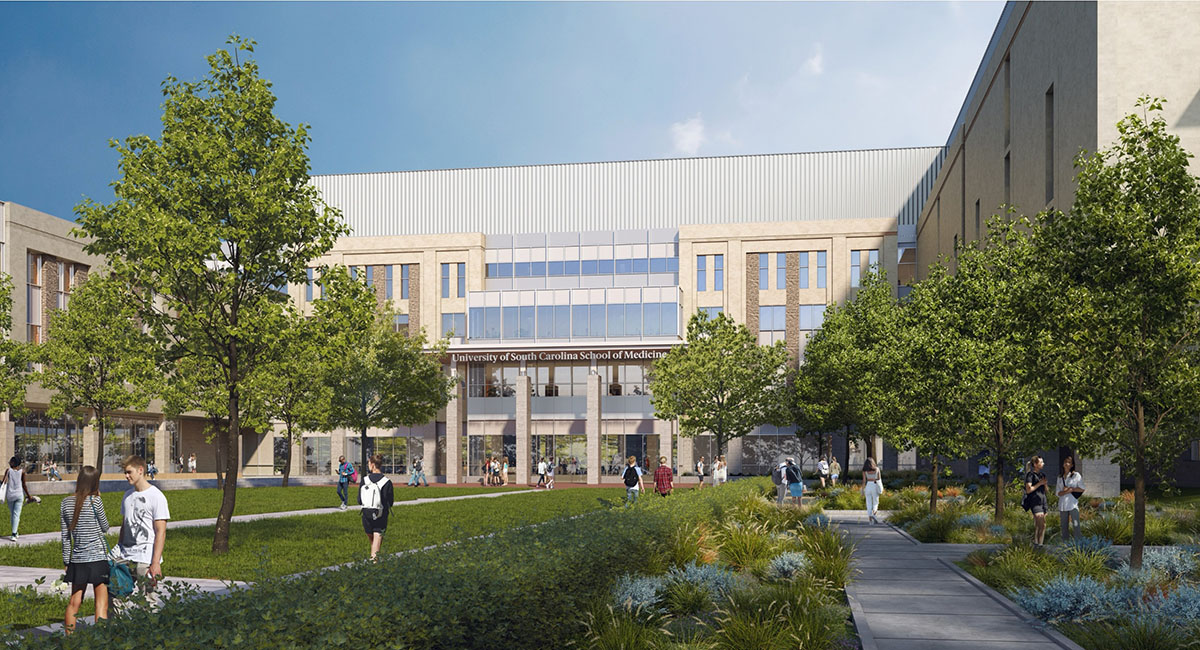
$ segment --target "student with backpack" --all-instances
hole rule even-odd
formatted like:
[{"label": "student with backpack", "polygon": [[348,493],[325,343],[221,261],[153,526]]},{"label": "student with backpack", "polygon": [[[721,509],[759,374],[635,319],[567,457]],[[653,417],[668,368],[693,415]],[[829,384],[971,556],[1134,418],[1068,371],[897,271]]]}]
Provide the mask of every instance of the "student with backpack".
[{"label": "student with backpack", "polygon": [[339,510],[347,510],[348,492],[348,487],[349,483],[357,481],[357,472],[352,463],[348,462],[344,456],[339,456],[338,479],[337,493],[340,500]]},{"label": "student with backpack", "polygon": [[788,486],[785,477],[785,470],[787,466],[786,462],[781,462],[771,470],[771,478],[773,483],[776,487],[777,495],[777,505],[782,505],[787,495]]},{"label": "student with backpack", "polygon": [[547,462],[546,469],[546,483],[545,487],[548,489],[554,489],[555,473],[555,465],[553,459],[552,459]]},{"label": "student with backpack", "polygon": [[793,457],[788,457],[786,460],[785,472],[784,476],[788,487],[788,494],[795,499],[796,506],[802,505],[802,497],[804,489],[800,468],[796,465]]},{"label": "student with backpack", "polygon": [[641,473],[636,464],[636,457],[632,455],[627,458],[627,465],[623,472],[622,477],[623,482],[627,489],[627,505],[631,505],[635,504],[642,488],[642,484]]},{"label": "student with backpack", "polygon": [[97,620],[108,618],[109,593],[107,584],[109,579],[108,549],[104,536],[109,526],[99,489],[100,473],[94,466],[84,466],[77,477],[75,494],[62,500],[60,511],[62,547],[62,557],[66,570],[65,581],[71,585],[71,593],[64,615],[64,629],[68,634],[74,631],[78,612],[81,606],[88,585],[92,585],[95,602],[95,616]]},{"label": "student with backpack", "polygon": [[380,472],[383,460],[381,454],[375,454],[368,459],[369,474],[362,479],[359,491],[359,500],[362,507],[361,514],[364,531],[368,537],[370,546],[370,559],[376,561],[382,543],[382,539],[387,527],[388,517],[394,501],[394,490],[390,479]]}]

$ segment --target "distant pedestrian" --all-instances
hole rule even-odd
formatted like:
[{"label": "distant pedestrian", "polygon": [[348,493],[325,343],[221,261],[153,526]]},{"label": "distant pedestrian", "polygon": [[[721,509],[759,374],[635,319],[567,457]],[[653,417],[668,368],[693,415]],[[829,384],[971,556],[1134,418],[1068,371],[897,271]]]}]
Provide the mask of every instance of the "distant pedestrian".
[{"label": "distant pedestrian", "polygon": [[423,460],[419,457],[413,460],[412,479],[411,478],[413,487],[419,487],[422,482],[427,488],[428,486],[427,478],[423,466]]},{"label": "distant pedestrian", "polygon": [[338,477],[337,490],[337,494],[340,500],[339,509],[345,511],[348,506],[348,486],[355,471],[353,464],[347,461],[344,456],[339,456],[337,473]]},{"label": "distant pedestrian", "polygon": [[149,480],[154,480],[158,472],[158,470],[153,460],[149,460],[147,463],[147,476]]},{"label": "distant pedestrian", "polygon": [[1042,457],[1034,455],[1025,466],[1024,490],[1025,494],[1022,504],[1023,508],[1032,514],[1035,522],[1034,545],[1039,548],[1044,544],[1045,524],[1045,518],[1047,511],[1047,499],[1046,492],[1047,480],[1042,470],[1044,463]]},{"label": "distant pedestrian", "polygon": [[627,465],[623,471],[622,475],[622,479],[627,491],[627,505],[631,505],[635,504],[642,488],[642,483],[641,474],[638,469],[636,457],[631,455],[627,459]]},{"label": "distant pedestrian", "polygon": [[826,458],[821,458],[817,465],[817,471],[820,482],[822,488],[825,488],[830,475],[830,464]]},{"label": "distant pedestrian", "polygon": [[537,486],[542,487],[546,484],[546,472],[547,464],[544,457],[540,459],[540,460],[537,466],[538,480]]},{"label": "distant pedestrian", "polygon": [[980,481],[986,484],[990,482],[990,469],[987,463],[981,460],[978,467],[978,477]]},{"label": "distant pedestrian", "polygon": [[552,458],[546,465],[546,483],[545,487],[548,489],[554,489],[556,467]]},{"label": "distant pedestrian", "polygon": [[673,473],[667,462],[667,457],[664,456],[659,458],[659,464],[654,473],[655,487],[657,493],[664,497],[669,496],[673,489]]},{"label": "distant pedestrian", "polygon": [[1073,455],[1067,454],[1062,460],[1060,468],[1058,486],[1058,507],[1060,515],[1060,526],[1061,538],[1064,543],[1069,539],[1081,539],[1080,514],[1078,504],[1078,498],[1083,494],[1085,487],[1081,474],[1075,470],[1075,464]]},{"label": "distant pedestrian", "polygon": [[771,478],[773,483],[776,487],[777,497],[777,505],[782,505],[787,495],[788,486],[785,474],[787,465],[786,462],[780,462],[771,470]]},{"label": "distant pedestrian", "polygon": [[795,504],[798,506],[802,505],[802,497],[804,489],[800,468],[796,465],[793,457],[786,458],[785,477],[788,487],[788,494],[795,499]]},{"label": "distant pedestrian", "polygon": [[146,478],[146,460],[134,454],[123,461],[125,478],[132,485],[124,494],[121,506],[122,524],[118,544],[112,551],[117,561],[125,563],[135,577],[144,597],[155,598],[155,590],[162,575],[161,562],[165,544],[167,522],[170,518],[167,499],[160,489],[150,484]]},{"label": "distant pedestrian", "polygon": [[192,453],[189,457],[187,463],[189,473],[197,473],[197,461],[195,453]]},{"label": "distant pedestrian", "polygon": [[99,489],[100,473],[94,466],[84,466],[77,477],[75,495],[64,498],[60,507],[62,557],[66,570],[66,582],[71,585],[71,593],[64,615],[64,628],[68,634],[74,631],[77,614],[82,604],[88,584],[92,586],[95,600],[95,616],[97,620],[108,618],[109,595],[107,585],[109,577],[108,548],[104,537],[109,525]]},{"label": "distant pedestrian", "polygon": [[381,547],[383,535],[386,531],[390,510],[394,502],[394,490],[389,478],[380,472],[383,461],[381,454],[375,454],[368,459],[369,474],[362,479],[359,491],[359,500],[362,507],[361,516],[364,530],[370,541],[370,560],[376,560]]},{"label": "distant pedestrian", "polygon": [[841,466],[838,460],[834,456],[829,466],[830,482],[831,486],[837,487],[836,486],[842,470]]},{"label": "distant pedestrian", "polygon": [[56,461],[49,455],[46,455],[42,465],[42,473],[46,476],[48,481],[61,481],[62,477],[58,470]]},{"label": "distant pedestrian", "polygon": [[509,464],[507,456],[505,456],[502,462],[501,475],[501,485],[507,486],[508,482],[507,480],[509,469]]},{"label": "distant pedestrian", "polygon": [[699,487],[703,489],[704,483],[704,479],[706,467],[705,458],[703,455],[696,464],[696,469],[697,475],[699,479]]},{"label": "distant pedestrian", "polygon": [[727,466],[724,456],[717,456],[714,461],[713,476],[713,485],[716,486],[726,482],[727,480]]},{"label": "distant pedestrian", "polygon": [[16,542],[19,538],[19,526],[22,509],[26,500],[33,500],[27,488],[26,475],[20,456],[14,455],[9,462],[9,466],[0,482],[5,501],[10,513],[11,535],[10,540]]},{"label": "distant pedestrian", "polygon": [[863,493],[865,498],[867,511],[869,519],[872,524],[878,523],[877,514],[879,498],[883,491],[880,472],[874,459],[868,456],[863,467]]}]

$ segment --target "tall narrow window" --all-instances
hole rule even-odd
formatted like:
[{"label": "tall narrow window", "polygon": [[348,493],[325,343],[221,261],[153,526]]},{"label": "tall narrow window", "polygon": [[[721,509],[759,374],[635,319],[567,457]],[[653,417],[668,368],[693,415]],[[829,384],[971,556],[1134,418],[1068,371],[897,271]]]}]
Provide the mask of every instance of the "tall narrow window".
[{"label": "tall narrow window", "polygon": [[314,269],[309,268],[306,271],[306,276],[305,299],[308,303],[313,301]]},{"label": "tall narrow window", "polygon": [[394,297],[394,291],[393,287],[394,273],[393,269],[395,265],[385,265],[385,300],[392,300]]},{"label": "tall narrow window", "polygon": [[874,272],[878,266],[879,262],[879,249],[872,249],[868,251],[868,257],[867,261],[869,270]]},{"label": "tall narrow window", "polygon": [[1010,97],[1011,89],[1010,60],[1007,56],[1002,63],[1003,71],[1002,78],[1003,76],[1004,128],[1004,146],[1008,148],[1011,138],[1011,102]]},{"label": "tall narrow window", "polygon": [[856,250],[851,251],[850,274],[850,287],[859,287],[861,278],[861,268],[860,264],[861,260],[861,251]]},{"label": "tall narrow window", "polygon": [[366,284],[373,289],[374,287],[374,266],[366,266]]},{"label": "tall narrow window", "polygon": [[405,264],[401,266],[401,299],[407,300],[410,296],[410,273],[411,265]]},{"label": "tall narrow window", "polygon": [[700,292],[706,291],[706,256],[697,256],[696,260],[697,278],[697,291]]},{"label": "tall narrow window", "polygon": [[760,253],[758,256],[758,267],[759,290],[769,290],[769,254],[765,253]]},{"label": "tall narrow window", "polygon": [[714,255],[713,284],[714,291],[723,291],[723,255]]},{"label": "tall narrow window", "polygon": [[1004,158],[1003,167],[1004,202],[1006,209],[1011,203],[1011,159],[1010,154],[1006,154]]},{"label": "tall narrow window", "polygon": [[785,253],[776,253],[776,289],[786,289],[786,278],[787,264],[786,260],[787,254]]},{"label": "tall narrow window", "polygon": [[441,263],[441,298],[450,298],[450,272],[451,264],[447,263]]},{"label": "tall narrow window", "polygon": [[1045,203],[1048,204],[1053,200],[1054,194],[1054,92],[1052,84],[1045,95]]},{"label": "tall narrow window", "polygon": [[457,287],[457,297],[465,297],[466,293],[466,284],[465,263],[457,263],[456,273]]},{"label": "tall narrow window", "polygon": [[817,288],[826,288],[827,284],[827,251],[817,251]]},{"label": "tall narrow window", "polygon": [[41,255],[31,253],[26,256],[28,261],[27,284],[27,341],[31,343],[41,343],[42,301],[42,281],[43,259]]},{"label": "tall narrow window", "polygon": [[799,255],[799,288],[804,289],[809,288],[809,252],[801,252]]},{"label": "tall narrow window", "polygon": [[977,239],[982,239],[983,236],[981,230],[981,211],[980,200],[977,199],[974,206],[975,226],[975,234]]}]

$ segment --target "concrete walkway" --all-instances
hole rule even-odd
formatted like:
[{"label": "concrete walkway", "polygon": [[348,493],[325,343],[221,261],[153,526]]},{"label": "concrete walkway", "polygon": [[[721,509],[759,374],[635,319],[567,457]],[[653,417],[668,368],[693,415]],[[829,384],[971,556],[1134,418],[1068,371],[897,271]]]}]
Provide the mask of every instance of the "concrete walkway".
[{"label": "concrete walkway", "polygon": [[899,529],[886,524],[871,525],[863,511],[831,511],[826,513],[856,543],[855,564],[860,573],[846,589],[864,650],[986,650],[1019,647],[1023,650],[1083,650],[1052,628],[1042,624],[998,593],[953,564],[983,545],[951,544],[921,544]]},{"label": "concrete walkway", "polygon": [[[260,520],[293,517],[297,516],[336,513],[341,511],[337,506],[302,510],[241,515],[236,515],[231,518],[232,523],[239,523]],[[515,494],[526,494],[541,491],[529,489],[433,498],[421,498],[394,502],[393,507],[397,507],[447,501],[451,501],[480,498],[491,498]],[[29,546],[51,542],[61,542],[61,532],[22,534],[15,543],[6,538],[0,538],[0,544],[23,546]],[[175,521],[168,521],[168,530],[183,528],[215,526],[216,518],[209,518]],[[108,534],[117,534],[120,530],[120,526],[111,526]],[[360,506],[349,506],[347,510],[359,510]],[[0,567],[1,572],[7,567]],[[0,586],[4,585],[0,579]]]}]

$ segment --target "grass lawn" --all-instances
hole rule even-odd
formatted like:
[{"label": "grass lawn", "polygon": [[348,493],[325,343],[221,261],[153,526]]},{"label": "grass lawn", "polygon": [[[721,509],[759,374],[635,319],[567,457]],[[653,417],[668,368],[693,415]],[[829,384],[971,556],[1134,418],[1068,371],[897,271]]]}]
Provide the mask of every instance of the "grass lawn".
[{"label": "grass lawn", "polygon": [[1181,488],[1178,495],[1165,496],[1157,490],[1148,490],[1147,499],[1149,503],[1165,507],[1186,508],[1200,508],[1200,488]]},{"label": "grass lawn", "polygon": [[[67,600],[65,596],[32,593],[28,591],[20,593],[12,591],[0,590],[0,628],[9,627],[16,630],[62,622]],[[79,618],[94,615],[94,602],[91,598],[91,588],[87,592],[88,596],[83,603],[78,614]]]},{"label": "grass lawn", "polygon": [[[278,487],[239,488],[234,515],[257,514],[338,506],[339,502],[335,486],[291,486],[286,488]],[[178,521],[216,517],[220,507],[221,489],[165,490],[172,520]],[[23,506],[19,533],[26,534],[60,531],[59,514],[62,500],[69,495],[44,495],[40,504],[28,503]],[[401,484],[394,490],[397,501],[524,489],[519,487],[431,487],[409,488]],[[120,525],[119,506],[123,492],[105,492],[102,496],[110,525]],[[352,504],[357,502],[357,486],[352,484],[350,500]]]},{"label": "grass lawn", "polygon": [[[162,570],[169,576],[251,581],[260,578],[260,570],[271,576],[285,575],[366,558],[369,550],[358,511],[245,522],[232,524],[229,553],[218,557],[211,554],[212,526],[168,530]],[[480,499],[405,506],[393,509],[382,551],[392,553],[600,509],[605,501],[619,501],[624,495],[623,488],[552,491],[509,496],[497,499]],[[54,542],[26,547],[0,546],[0,565],[61,568],[61,545]],[[412,493],[429,494],[415,488]],[[253,488],[249,492],[273,488]]]}]

